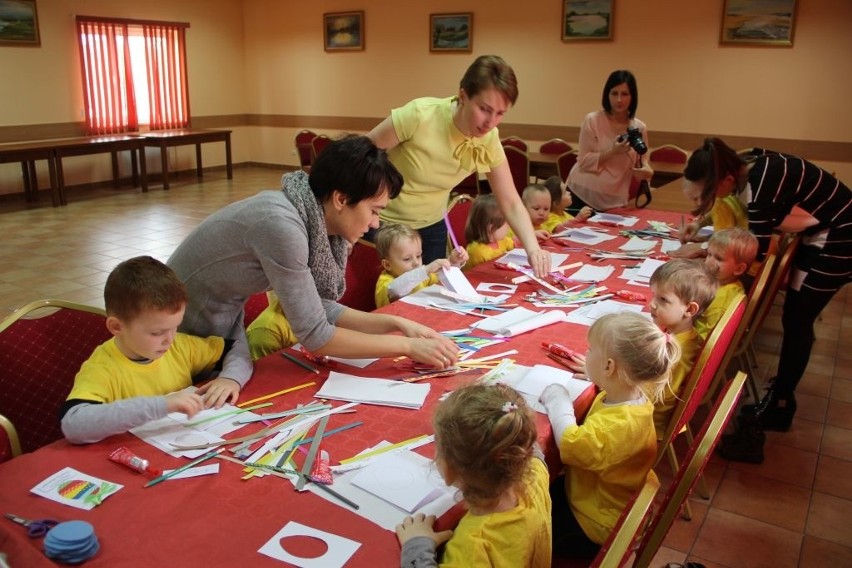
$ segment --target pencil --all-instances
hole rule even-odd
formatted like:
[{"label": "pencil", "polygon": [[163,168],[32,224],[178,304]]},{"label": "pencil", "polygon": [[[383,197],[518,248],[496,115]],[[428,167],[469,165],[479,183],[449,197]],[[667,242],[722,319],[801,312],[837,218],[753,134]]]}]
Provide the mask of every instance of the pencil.
[{"label": "pencil", "polygon": [[444,219],[445,224],[447,228],[448,234],[450,238],[453,245],[454,249],[459,249],[460,247],[452,228],[450,221],[447,214],[445,214]]},{"label": "pencil", "polygon": [[206,454],[205,454],[186,464],[165,474],[151,480],[144,485],[145,488],[150,487],[183,472],[192,467],[202,462],[214,457],[224,451],[225,448],[218,448]]},{"label": "pencil", "polygon": [[281,356],[285,358],[307,370],[316,374],[320,374],[319,370],[284,351],[282,351]]}]

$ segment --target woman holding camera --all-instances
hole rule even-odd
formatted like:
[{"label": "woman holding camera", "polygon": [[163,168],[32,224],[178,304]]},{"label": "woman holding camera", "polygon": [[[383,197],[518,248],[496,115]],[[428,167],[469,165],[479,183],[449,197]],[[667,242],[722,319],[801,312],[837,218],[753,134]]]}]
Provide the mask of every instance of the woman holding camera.
[{"label": "woman holding camera", "polygon": [[638,91],[635,76],[628,70],[617,70],[610,74],[603,89],[602,98],[603,109],[588,114],[585,118],[580,131],[578,160],[568,175],[568,186],[575,197],[572,209],[586,205],[599,210],[604,210],[627,205],[631,180],[650,180],[654,172],[644,161],[640,163],[641,156],[647,149],[647,130],[645,124],[635,117],[638,101]]}]

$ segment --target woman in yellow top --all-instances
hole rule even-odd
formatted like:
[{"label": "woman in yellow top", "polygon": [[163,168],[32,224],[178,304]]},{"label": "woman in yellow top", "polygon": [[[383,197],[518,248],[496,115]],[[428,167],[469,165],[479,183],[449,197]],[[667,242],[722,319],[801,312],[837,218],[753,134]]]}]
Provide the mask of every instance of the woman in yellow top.
[{"label": "woman in yellow top", "polygon": [[458,95],[447,98],[418,98],[397,109],[368,134],[377,146],[387,150],[391,161],[404,177],[404,185],[399,196],[391,201],[381,215],[382,221],[408,224],[420,232],[423,244],[423,262],[428,263],[446,255],[447,232],[443,219],[446,212],[447,199],[451,189],[473,172],[484,173],[505,217],[526,250],[532,267],[538,276],[543,276],[550,271],[550,254],[539,246],[527,213],[516,190],[500,140],[497,127],[510,107],[515,104],[518,94],[517,80],[511,67],[501,57],[488,55],[477,58],[461,79]]}]

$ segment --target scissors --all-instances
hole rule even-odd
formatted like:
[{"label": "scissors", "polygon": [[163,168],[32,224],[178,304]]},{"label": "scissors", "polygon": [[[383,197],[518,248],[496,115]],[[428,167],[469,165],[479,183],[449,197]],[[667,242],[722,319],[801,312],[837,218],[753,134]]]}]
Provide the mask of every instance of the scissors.
[{"label": "scissors", "polygon": [[30,520],[26,519],[10,513],[5,513],[4,516],[11,521],[22,525],[26,527],[29,538],[38,538],[43,536],[60,522],[52,519]]}]

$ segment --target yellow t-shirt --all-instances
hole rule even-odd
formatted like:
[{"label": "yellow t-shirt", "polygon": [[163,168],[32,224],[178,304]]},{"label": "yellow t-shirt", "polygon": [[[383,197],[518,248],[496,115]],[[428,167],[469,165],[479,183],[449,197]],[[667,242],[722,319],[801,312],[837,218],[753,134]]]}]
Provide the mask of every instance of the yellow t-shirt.
[{"label": "yellow t-shirt", "polygon": [[735,282],[721,286],[717,290],[715,298],[702,314],[695,320],[694,327],[701,341],[704,343],[719,321],[726,310],[745,293],[744,288],[741,282],[738,280]]},{"label": "yellow t-shirt", "polygon": [[147,363],[141,363],[130,360],[119,350],[113,338],[98,346],[76,375],[72,389],[66,400],[76,399],[104,403],[144,396],[161,396],[184,389],[192,384],[192,378],[202,372],[212,370],[223,354],[224,340],[219,337],[202,338],[178,333],[169,350],[160,358]]},{"label": "yellow t-shirt", "polygon": [[549,493],[549,476],[547,468],[541,460],[533,458],[530,463],[526,493],[517,506],[510,510],[486,515],[474,515],[469,512],[461,519],[445,549],[439,565],[443,567],[476,567],[483,566],[513,568],[523,567],[546,568],[551,565],[552,546],[551,533],[551,505]]},{"label": "yellow t-shirt", "polygon": [[441,221],[446,211],[448,196],[452,188],[473,172],[486,173],[506,160],[496,127],[480,138],[466,138],[456,127],[453,122],[454,97],[446,98],[427,97],[415,99],[391,112],[393,126],[400,143],[388,152],[389,158],[404,178],[404,185],[398,197],[390,201],[381,214],[381,219],[386,222],[406,223],[416,230]]},{"label": "yellow t-shirt", "polygon": [[678,342],[681,349],[681,357],[673,368],[669,385],[663,390],[662,400],[654,404],[654,422],[657,432],[657,438],[661,439],[667,427],[673,410],[677,403],[682,389],[691,373],[697,356],[702,346],[703,342],[694,327],[683,332],[674,334],[674,340]]},{"label": "yellow t-shirt", "polygon": [[540,228],[552,233],[556,227],[574,219],[574,216],[566,212],[559,213],[557,212],[551,212],[546,220],[541,224]]},{"label": "yellow t-shirt", "polygon": [[730,194],[722,198],[715,199],[714,204],[710,212],[711,221],[713,225],[714,231],[737,227],[747,229],[748,227],[748,218],[745,208],[736,195]]},{"label": "yellow t-shirt", "polygon": [[571,509],[584,532],[592,541],[601,544],[606,540],[633,494],[643,485],[656,457],[657,447],[653,421],[653,404],[648,401],[610,405],[605,403],[606,392],[602,391],[595,398],[582,425],[567,428],[557,443],[562,461],[568,466],[565,478],[566,492]]},{"label": "yellow t-shirt", "polygon": [[[391,283],[397,278],[383,270],[377,281],[374,296],[377,309],[391,303],[389,295],[389,288]],[[428,278],[423,281],[413,288],[409,293],[413,293],[431,285],[440,283],[436,274],[430,274]]]},{"label": "yellow t-shirt", "polygon": [[465,269],[470,269],[478,265],[495,259],[514,249],[514,240],[512,236],[508,236],[496,243],[488,243],[472,242],[467,245],[466,249],[468,253],[469,259],[465,266]]},{"label": "yellow t-shirt", "polygon": [[269,354],[293,345],[299,341],[286,318],[277,296],[274,292],[269,294],[269,304],[248,327],[246,331],[249,349],[252,359],[256,360]]}]

